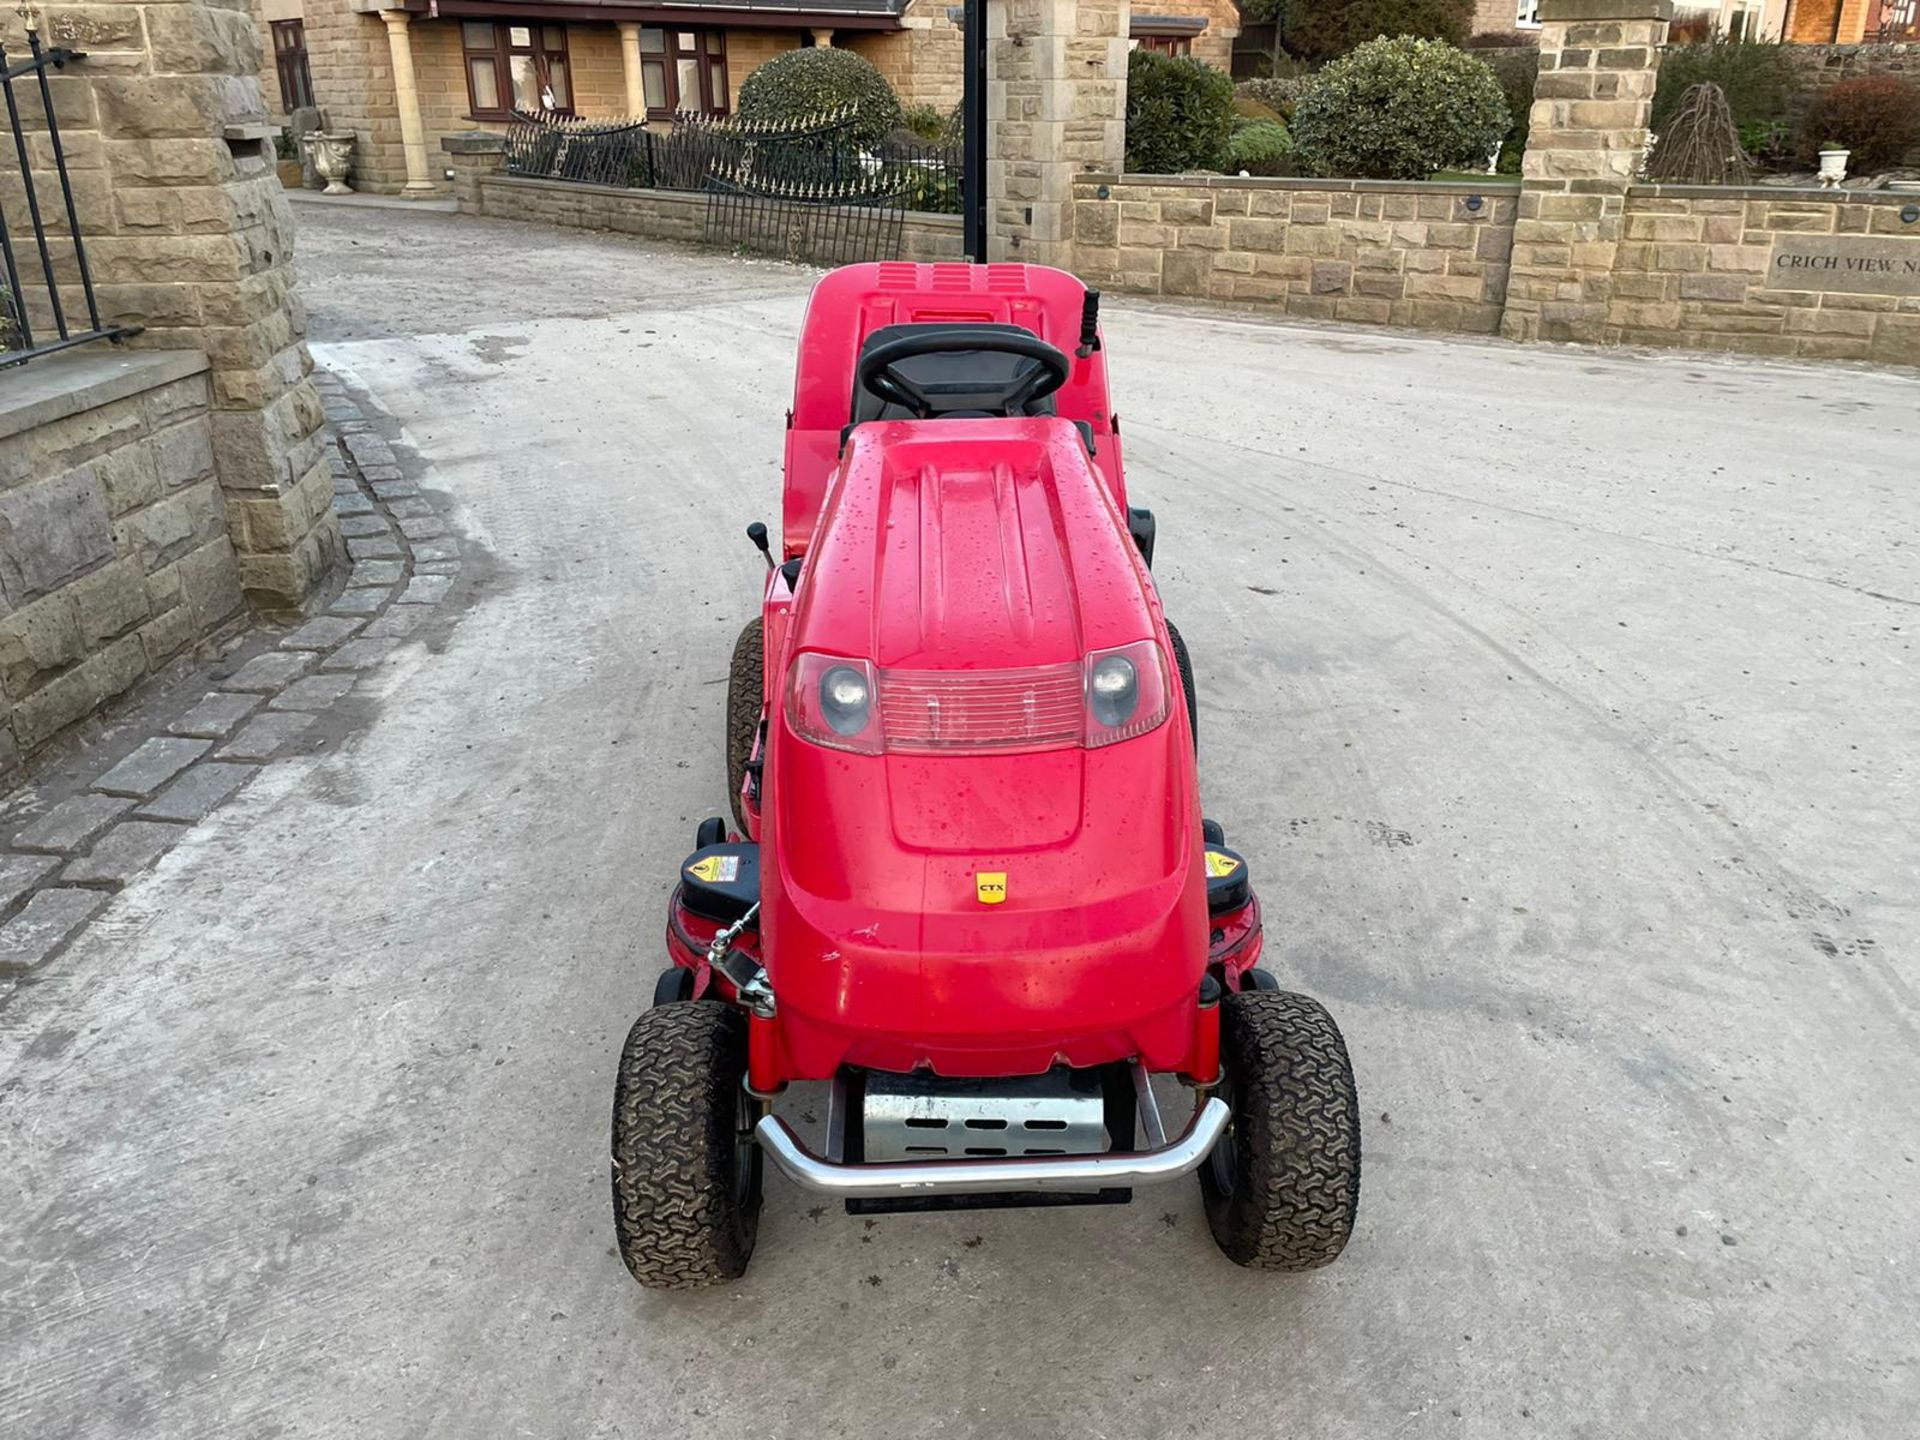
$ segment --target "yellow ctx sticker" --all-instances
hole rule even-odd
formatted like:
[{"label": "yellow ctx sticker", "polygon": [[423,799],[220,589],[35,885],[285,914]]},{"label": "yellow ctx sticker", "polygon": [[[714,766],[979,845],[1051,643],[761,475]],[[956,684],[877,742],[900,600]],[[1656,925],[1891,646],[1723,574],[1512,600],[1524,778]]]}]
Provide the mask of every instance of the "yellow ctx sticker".
[{"label": "yellow ctx sticker", "polygon": [[738,877],[740,861],[738,855],[715,855],[699,860],[686,867],[686,873],[690,876],[709,883],[733,883]]},{"label": "yellow ctx sticker", "polygon": [[1007,874],[1003,872],[976,872],[977,895],[980,902],[987,905],[997,905],[1003,903],[1007,897]]},{"label": "yellow ctx sticker", "polygon": [[1242,861],[1237,858],[1216,851],[1208,850],[1205,857],[1206,863],[1206,872],[1209,878],[1222,878],[1232,874],[1241,867]]}]

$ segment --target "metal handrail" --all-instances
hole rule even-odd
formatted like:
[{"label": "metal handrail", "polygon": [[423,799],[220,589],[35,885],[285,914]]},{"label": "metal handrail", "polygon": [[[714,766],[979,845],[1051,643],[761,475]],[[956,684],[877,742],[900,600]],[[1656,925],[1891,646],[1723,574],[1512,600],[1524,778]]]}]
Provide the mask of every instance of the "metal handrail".
[{"label": "metal handrail", "polygon": [[[4,294],[0,296],[0,368],[23,363],[33,358],[101,339],[117,341],[136,331],[136,327],[105,324],[101,317],[47,75],[48,67],[62,69],[69,63],[84,60],[85,53],[58,46],[43,51],[36,26],[30,21],[27,28],[29,58],[10,62],[0,44],[0,79],[35,251],[39,260],[46,308],[52,319],[54,337],[36,341],[32,314],[22,284],[14,238],[4,207],[0,204],[0,264],[4,265]],[[36,81],[76,272],[86,311],[87,327],[78,331],[70,325],[35,177],[15,81],[32,74]]]}]

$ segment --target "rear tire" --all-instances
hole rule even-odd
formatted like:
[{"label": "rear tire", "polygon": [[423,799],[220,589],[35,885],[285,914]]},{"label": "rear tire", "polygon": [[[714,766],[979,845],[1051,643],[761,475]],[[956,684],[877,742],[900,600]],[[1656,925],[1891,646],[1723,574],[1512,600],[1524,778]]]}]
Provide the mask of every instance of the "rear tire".
[{"label": "rear tire", "polygon": [[1232,1109],[1232,1123],[1199,1173],[1210,1228],[1222,1251],[1237,1264],[1262,1270],[1301,1271],[1327,1265],[1343,1251],[1357,1215],[1360,1174],[1360,1131],[1357,1092],[1346,1047],[1334,1020],[1318,1002],[1301,995],[1277,990],[1231,994],[1222,1004],[1223,1097]]},{"label": "rear tire", "polygon": [[1191,661],[1183,639],[1176,628],[1169,621],[1166,626],[1173,651],[1190,724],[1190,731],[1196,755],[1198,748],[1197,696]]},{"label": "rear tire", "polygon": [[740,835],[748,834],[748,822],[742,791],[764,709],[763,621],[757,617],[745,626],[736,642],[729,669],[726,718],[726,753],[729,801]]},{"label": "rear tire", "polygon": [[718,1284],[742,1275],[754,1248],[761,1205],[761,1154],[751,1135],[753,1108],[743,1087],[747,1060],[747,1025],[739,1012],[720,1004],[669,1004],[641,1015],[626,1040],[617,1077],[612,1129],[612,1189],[615,1227],[621,1256],[636,1280],[653,1289],[693,1289]]}]

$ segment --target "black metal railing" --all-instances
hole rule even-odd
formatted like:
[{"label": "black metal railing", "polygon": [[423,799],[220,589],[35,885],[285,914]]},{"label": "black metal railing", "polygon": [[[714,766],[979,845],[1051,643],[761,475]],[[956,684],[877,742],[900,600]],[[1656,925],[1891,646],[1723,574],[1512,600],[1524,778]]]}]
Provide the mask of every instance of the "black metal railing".
[{"label": "black metal railing", "polygon": [[507,143],[507,171],[519,176],[602,185],[703,193],[707,200],[704,240],[712,245],[828,265],[899,256],[907,211],[958,214],[961,209],[961,160],[958,144],[933,143],[900,131],[877,142],[862,141],[850,106],[795,123],[772,124],[681,115],[667,133],[655,133],[639,122],[582,121],[521,114],[510,127]]},{"label": "black metal railing", "polygon": [[[36,30],[28,29],[29,58],[15,61],[0,47],[0,77],[16,164],[12,172],[0,167],[0,279],[0,367],[22,363],[35,356],[100,339],[117,339],[131,330],[102,323],[46,71],[84,58],[83,54],[61,47],[43,50]],[[31,293],[22,283],[22,251],[31,281],[33,260],[38,260],[38,287]],[[48,171],[58,187],[59,204],[42,206],[42,186],[52,199]],[[29,126],[35,139],[44,136],[45,154],[37,171]],[[68,313],[76,292],[85,310],[85,329],[78,328],[80,317]],[[25,228],[15,228],[24,212]]]},{"label": "black metal railing", "polygon": [[938,213],[959,213],[961,160],[957,143],[930,142],[901,132],[873,144],[857,141],[854,112],[846,108],[794,124],[770,124],[682,115],[668,133],[656,133],[637,121],[591,121],[519,114],[507,137],[507,170],[515,175],[622,187],[696,191],[721,190],[794,198],[812,193],[823,203],[862,203]]}]

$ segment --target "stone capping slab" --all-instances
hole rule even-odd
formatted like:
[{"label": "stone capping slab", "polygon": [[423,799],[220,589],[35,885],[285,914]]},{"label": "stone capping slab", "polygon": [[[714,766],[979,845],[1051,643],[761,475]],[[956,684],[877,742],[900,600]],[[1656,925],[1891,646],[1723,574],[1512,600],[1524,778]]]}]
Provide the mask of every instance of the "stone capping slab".
[{"label": "stone capping slab", "polygon": [[1518,183],[1489,175],[1487,184],[1455,181],[1392,181],[1357,179],[1329,179],[1294,177],[1249,177],[1214,175],[1161,175],[1133,174],[1122,176],[1091,172],[1076,177],[1076,185],[1101,184],[1118,187],[1167,187],[1295,191],[1330,193],[1392,193],[1426,195],[1519,195],[1521,187]]},{"label": "stone capping slab", "polygon": [[507,147],[506,137],[496,132],[486,131],[472,131],[445,135],[441,141],[441,147],[444,152],[452,154],[479,154],[504,153]]},{"label": "stone capping slab", "polygon": [[1541,0],[1537,17],[1543,22],[1592,22],[1614,20],[1671,20],[1675,10],[1672,0]]},{"label": "stone capping slab", "polygon": [[[704,207],[707,198],[705,192],[664,190],[638,187],[621,187],[507,174],[494,174],[483,177],[480,183],[487,188],[527,189],[565,195],[588,195],[606,197],[628,197],[639,201]],[[962,228],[963,216],[944,213],[908,211],[901,212],[881,211],[883,215],[900,214],[913,223],[958,231]]]},{"label": "stone capping slab", "polygon": [[102,342],[95,348],[75,349],[37,359],[30,365],[9,370],[0,391],[0,440],[209,371],[207,355],[197,350],[164,350],[129,352]]},{"label": "stone capping slab", "polygon": [[1648,183],[1631,185],[1626,192],[1629,198],[1671,198],[1715,200],[1776,201],[1791,203],[1866,204],[1897,206],[1920,203],[1920,196],[1884,190],[1859,190],[1840,188],[1757,186],[1722,186]]}]

